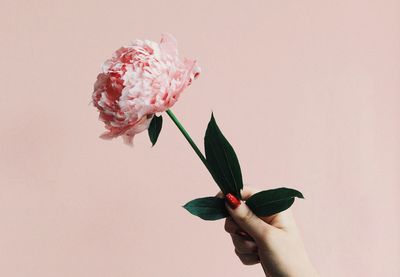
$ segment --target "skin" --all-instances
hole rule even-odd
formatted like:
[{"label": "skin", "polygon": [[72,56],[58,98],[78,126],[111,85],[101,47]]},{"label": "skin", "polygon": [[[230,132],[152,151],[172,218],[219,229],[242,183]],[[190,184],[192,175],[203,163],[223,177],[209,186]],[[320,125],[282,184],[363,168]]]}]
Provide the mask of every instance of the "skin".
[{"label": "skin", "polygon": [[[226,203],[226,207],[230,215],[225,219],[225,230],[230,234],[235,250],[236,254],[243,264],[248,265],[252,265],[260,263],[267,277],[314,277],[318,276],[308,257],[302,240],[291,210],[289,209],[269,217],[259,217],[254,214],[243,201],[237,208],[233,209]],[[241,192],[243,200],[247,200],[250,196],[259,191],[257,189],[246,187]],[[222,198],[223,194],[220,191],[216,196]]]}]

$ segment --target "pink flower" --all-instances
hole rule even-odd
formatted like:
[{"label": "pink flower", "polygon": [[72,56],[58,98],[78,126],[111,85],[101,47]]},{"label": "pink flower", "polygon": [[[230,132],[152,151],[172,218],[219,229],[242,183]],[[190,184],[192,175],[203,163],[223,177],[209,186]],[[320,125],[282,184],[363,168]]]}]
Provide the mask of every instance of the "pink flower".
[{"label": "pink flower", "polygon": [[126,144],[132,145],[134,136],[147,129],[154,114],[158,112],[164,112],[175,104],[181,93],[200,73],[200,68],[196,65],[197,61],[179,57],[175,38],[168,34],[163,34],[160,43],[147,40],[137,40],[130,45],[122,47],[113,54],[112,58],[107,60],[102,66],[102,72],[97,76],[92,97],[94,106],[100,111],[99,119],[104,122],[107,132],[103,133],[100,137],[104,139],[109,139],[122,136]]}]

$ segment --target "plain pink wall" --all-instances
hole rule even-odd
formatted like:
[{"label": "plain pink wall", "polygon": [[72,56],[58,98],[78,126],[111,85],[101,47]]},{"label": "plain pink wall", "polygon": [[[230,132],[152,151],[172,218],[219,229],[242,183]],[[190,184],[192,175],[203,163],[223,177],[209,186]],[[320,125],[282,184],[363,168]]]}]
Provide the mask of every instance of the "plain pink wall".
[{"label": "plain pink wall", "polygon": [[97,137],[104,129],[97,112],[89,103],[94,82],[102,62],[121,45],[137,38],[146,38],[158,41],[162,31],[176,35],[182,55],[197,58],[203,70],[201,77],[184,93],[173,110],[202,148],[203,135],[212,109],[222,130],[234,146],[241,163],[245,183],[263,189],[285,186],[301,189],[307,199],[295,203],[294,210],[311,257],[322,276],[400,276],[400,221],[399,217],[400,143],[400,1],[323,1],[319,0],[289,1],[186,1],[108,1],[0,0],[1,67],[0,122],[0,276],[14,277],[205,276],[264,276],[260,266],[247,267],[241,264],[234,254],[230,239],[223,229],[223,221],[204,222],[186,212],[181,206],[193,198],[215,194],[218,190],[204,167],[168,117],[156,147],[152,149],[146,133],[136,137],[134,149],[125,146],[121,140],[103,141]]}]

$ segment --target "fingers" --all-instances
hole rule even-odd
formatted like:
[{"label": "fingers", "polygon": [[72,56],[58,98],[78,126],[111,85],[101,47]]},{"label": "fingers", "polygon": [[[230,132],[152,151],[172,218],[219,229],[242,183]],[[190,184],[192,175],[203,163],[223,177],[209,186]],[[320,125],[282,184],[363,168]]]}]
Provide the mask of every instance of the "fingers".
[{"label": "fingers", "polygon": [[260,258],[259,258],[258,254],[243,254],[239,253],[235,248],[235,252],[236,254],[244,265],[252,265],[256,264],[260,262]]},{"label": "fingers", "polygon": [[263,240],[267,232],[273,227],[268,224],[254,214],[245,203],[241,203],[237,208],[233,209],[226,203],[225,204],[226,208],[229,213],[238,226],[250,235],[250,236],[256,240]]},{"label": "fingers", "polygon": [[234,221],[231,217],[227,217],[225,220],[225,223],[224,228],[226,232],[231,233],[237,233],[237,235],[239,231],[243,231],[242,230]]},{"label": "fingers", "polygon": [[237,253],[242,254],[256,254],[258,253],[258,249],[257,245],[254,240],[248,239],[236,234],[230,234],[231,238],[236,250],[237,250]]},{"label": "fingers", "polygon": [[[287,231],[292,229],[296,230],[297,227],[291,209],[289,209],[274,215],[265,217],[259,217],[262,221],[266,222],[269,226],[270,227],[275,227],[279,229]],[[246,201],[248,199],[254,194],[260,191],[259,189],[253,187],[245,186],[241,191],[242,200]],[[220,191],[216,194],[216,197],[223,198],[224,198],[224,194]]]},{"label": "fingers", "polygon": [[[243,203],[234,210],[226,203],[226,207],[231,216],[226,218],[224,227],[227,232],[230,233],[235,249],[236,254],[244,265],[253,265],[261,262],[258,254],[258,248],[256,243],[253,238],[253,236],[258,237],[262,237],[264,232],[268,227],[264,226],[266,223],[252,213],[245,203]],[[241,192],[242,199],[247,200],[250,196],[259,191],[257,189],[246,187]],[[223,193],[219,192],[215,197],[224,197]]]},{"label": "fingers", "polygon": [[228,216],[225,221],[225,226],[224,224],[225,231],[231,234],[236,234],[241,236],[245,238],[253,240],[248,233],[247,233],[241,228],[237,224],[232,218],[233,217]]},{"label": "fingers", "polygon": [[[230,233],[233,244],[235,248],[235,252],[243,264],[247,265],[251,265],[259,263],[260,261],[258,254],[258,249],[257,245],[254,240],[239,227],[234,221],[231,217],[227,217],[225,221],[225,230]],[[241,232],[247,235],[240,235]]]}]

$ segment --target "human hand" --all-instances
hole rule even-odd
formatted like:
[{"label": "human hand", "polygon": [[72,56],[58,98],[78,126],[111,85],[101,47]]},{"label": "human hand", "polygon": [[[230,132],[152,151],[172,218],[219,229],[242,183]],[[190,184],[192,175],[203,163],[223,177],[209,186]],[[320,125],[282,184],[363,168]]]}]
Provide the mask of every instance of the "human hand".
[{"label": "human hand", "polygon": [[[271,277],[311,277],[318,276],[309,259],[305,249],[291,210],[291,208],[274,215],[266,217],[258,217],[252,212],[244,202],[233,201],[240,204],[235,208],[233,203],[229,201],[229,197],[225,197],[226,201],[226,207],[230,215],[225,219],[225,229],[231,236],[235,248],[235,252],[244,265],[251,265],[261,263],[266,276]],[[241,191],[242,199],[246,200],[252,195],[259,191],[253,188],[247,187]],[[222,192],[218,192],[217,197],[223,197]]]}]

